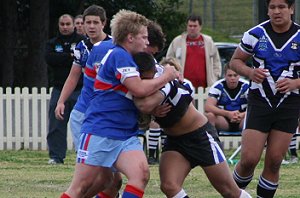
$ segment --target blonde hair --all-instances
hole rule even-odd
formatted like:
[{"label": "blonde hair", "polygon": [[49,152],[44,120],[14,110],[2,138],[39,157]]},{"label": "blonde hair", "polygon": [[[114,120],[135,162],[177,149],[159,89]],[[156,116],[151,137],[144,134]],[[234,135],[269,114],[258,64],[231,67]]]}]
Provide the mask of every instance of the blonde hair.
[{"label": "blonde hair", "polygon": [[148,26],[148,19],[142,15],[132,11],[122,9],[117,13],[114,15],[112,19],[110,24],[112,36],[115,44],[122,44],[125,40],[129,33],[130,34],[136,35],[139,33],[142,26]]},{"label": "blonde hair", "polygon": [[175,69],[181,73],[182,72],[182,68],[179,62],[176,58],[172,57],[168,57],[170,58],[163,58],[160,62],[160,64],[164,66],[168,64],[175,67]]}]

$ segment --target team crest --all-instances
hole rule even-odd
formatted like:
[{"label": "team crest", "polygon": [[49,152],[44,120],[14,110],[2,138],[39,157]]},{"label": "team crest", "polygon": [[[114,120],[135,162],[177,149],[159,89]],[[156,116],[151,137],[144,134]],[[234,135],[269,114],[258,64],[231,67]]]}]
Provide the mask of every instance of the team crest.
[{"label": "team crest", "polygon": [[297,50],[298,48],[298,43],[294,42],[292,42],[291,45],[291,49]]}]

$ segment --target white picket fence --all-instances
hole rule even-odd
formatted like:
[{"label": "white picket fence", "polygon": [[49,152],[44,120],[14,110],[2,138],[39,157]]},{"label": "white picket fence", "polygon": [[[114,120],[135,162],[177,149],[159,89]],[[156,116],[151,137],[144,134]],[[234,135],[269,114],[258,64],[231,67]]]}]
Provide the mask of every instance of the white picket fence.
[{"label": "white picket fence", "polygon": [[[6,88],[4,93],[4,89],[0,87],[0,150],[17,150],[21,149],[40,150],[47,150],[47,144],[46,137],[48,130],[48,107],[51,93],[51,89],[47,90],[46,88],[37,89],[32,87],[31,91],[27,88]],[[204,103],[207,97],[207,90],[200,87],[195,95],[196,106],[200,112],[203,112]],[[220,137],[225,149],[238,147],[240,143],[240,137]],[[68,130],[68,150],[73,148],[70,130]]]}]

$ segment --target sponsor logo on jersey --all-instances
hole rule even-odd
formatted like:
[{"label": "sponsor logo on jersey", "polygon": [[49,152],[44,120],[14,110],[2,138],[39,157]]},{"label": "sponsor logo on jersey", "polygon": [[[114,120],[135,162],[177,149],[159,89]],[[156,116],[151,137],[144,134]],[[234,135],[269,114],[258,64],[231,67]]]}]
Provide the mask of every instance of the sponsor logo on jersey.
[{"label": "sponsor logo on jersey", "polygon": [[55,47],[55,51],[58,52],[63,52],[63,47],[60,45],[56,45]]},{"label": "sponsor logo on jersey", "polygon": [[298,48],[298,43],[294,42],[292,42],[291,45],[291,49],[297,50]]}]

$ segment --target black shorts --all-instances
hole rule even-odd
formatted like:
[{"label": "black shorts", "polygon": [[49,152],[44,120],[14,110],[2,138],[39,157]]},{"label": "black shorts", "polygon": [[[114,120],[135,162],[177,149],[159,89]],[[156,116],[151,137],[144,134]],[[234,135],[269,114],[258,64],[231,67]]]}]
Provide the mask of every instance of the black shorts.
[{"label": "black shorts", "polygon": [[179,136],[173,137],[175,136],[167,136],[166,142],[161,152],[170,151],[176,151],[183,155],[190,163],[192,168],[199,165],[203,167],[218,164],[226,160],[222,150],[218,144],[219,140],[216,129],[210,124],[206,123],[204,126],[192,132]]},{"label": "black shorts", "polygon": [[248,105],[245,125],[245,129],[252,129],[267,133],[271,131],[272,129],[279,130],[285,132],[294,134],[296,131],[297,126],[298,128],[298,122],[300,109],[293,109],[279,108],[263,107],[252,105]]},{"label": "black shorts", "polygon": [[227,131],[240,131],[239,127],[240,123],[236,123],[230,122],[230,120],[226,117],[225,116],[226,121],[227,121],[229,126]]}]

